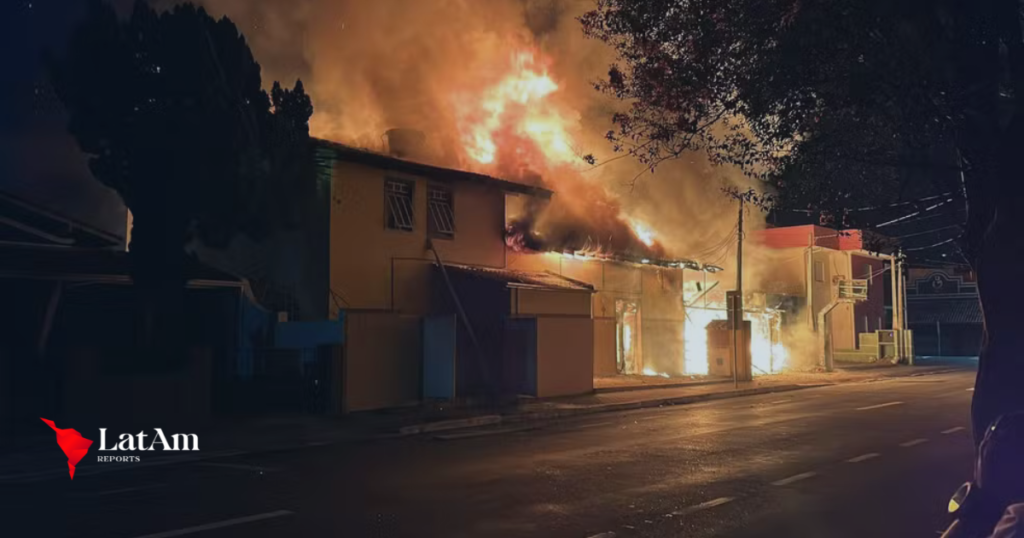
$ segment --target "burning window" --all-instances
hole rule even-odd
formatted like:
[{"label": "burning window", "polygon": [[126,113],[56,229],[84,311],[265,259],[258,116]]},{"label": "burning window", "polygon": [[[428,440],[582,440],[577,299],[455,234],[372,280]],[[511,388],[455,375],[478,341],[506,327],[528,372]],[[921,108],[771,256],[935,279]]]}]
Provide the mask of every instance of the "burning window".
[{"label": "burning window", "polygon": [[428,206],[428,232],[434,236],[446,238],[450,238],[454,236],[455,230],[455,224],[452,192],[448,190],[434,187],[429,187],[427,192]]},{"label": "burning window", "polygon": [[386,212],[386,225],[388,229],[412,231],[414,227],[413,195],[414,191],[414,186],[412,182],[388,179],[385,184]]}]

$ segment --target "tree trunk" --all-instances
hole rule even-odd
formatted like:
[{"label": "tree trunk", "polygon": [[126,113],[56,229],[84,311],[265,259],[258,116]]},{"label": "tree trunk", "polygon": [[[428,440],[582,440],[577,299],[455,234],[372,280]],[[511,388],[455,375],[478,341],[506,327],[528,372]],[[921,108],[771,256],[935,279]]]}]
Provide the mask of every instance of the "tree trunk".
[{"label": "tree trunk", "polygon": [[184,246],[187,235],[187,223],[181,222],[172,215],[155,211],[141,211],[134,217],[132,241],[130,248],[132,277],[136,293],[138,309],[137,329],[135,343],[139,359],[168,366],[180,360],[184,350],[185,336],[183,327],[184,315],[184,298],[186,275]]},{"label": "tree trunk", "polygon": [[979,137],[978,141],[988,141],[984,148],[976,143],[972,168],[976,169],[966,183],[969,207],[967,238],[969,257],[976,272],[984,323],[984,333],[972,409],[972,420],[975,442],[979,443],[987,427],[1002,414],[1024,409],[1024,329],[1019,322],[1021,310],[1024,305],[1024,284],[1019,263],[1024,262],[1024,236],[1020,220],[1024,215],[1024,178],[1020,168],[1019,150],[1024,149],[1024,122],[1019,117],[1014,119],[994,137]]}]

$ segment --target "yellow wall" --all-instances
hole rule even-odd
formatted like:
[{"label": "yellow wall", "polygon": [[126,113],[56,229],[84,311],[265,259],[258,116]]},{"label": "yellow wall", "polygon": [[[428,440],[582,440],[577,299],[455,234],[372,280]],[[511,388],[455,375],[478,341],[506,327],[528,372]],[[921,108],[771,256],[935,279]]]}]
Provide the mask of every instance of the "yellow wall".
[{"label": "yellow wall", "polygon": [[555,317],[538,317],[537,322],[537,397],[549,397],[586,393],[593,391],[594,362],[594,322],[589,318]]},{"label": "yellow wall", "polygon": [[[836,296],[836,288],[833,282],[833,277],[840,276],[851,278],[850,259],[847,252],[819,248],[814,251],[813,258],[815,262],[821,262],[824,267],[824,279],[820,282],[814,279],[814,270],[812,266],[813,303],[815,315]],[[839,304],[831,313],[830,327],[835,349],[851,349],[855,347],[855,333],[853,321],[853,309],[851,304]]]},{"label": "yellow wall", "polygon": [[344,386],[344,411],[350,412],[408,405],[418,401],[420,392],[421,328],[419,317],[380,312],[346,312],[346,328]]},{"label": "yellow wall", "polygon": [[519,288],[513,288],[510,295],[512,300],[511,313],[515,315],[569,315],[590,317],[591,309],[591,292],[582,290],[574,291],[539,290]]},{"label": "yellow wall", "polygon": [[[399,299],[399,290],[415,289],[422,281],[423,272],[408,262],[411,260],[433,261],[433,254],[426,248],[427,234],[427,211],[426,192],[429,181],[420,177],[344,162],[337,162],[332,175],[332,196],[330,218],[330,287],[348,303],[344,307],[356,309],[371,309],[408,308],[414,311],[422,306],[419,298]],[[456,233],[454,239],[435,239],[434,243],[444,262],[500,267],[505,265],[504,222],[504,193],[495,186],[459,182],[438,184],[453,191]],[[410,232],[386,229],[385,224],[385,177],[414,181],[414,230]],[[392,278],[394,274],[395,301],[392,305]],[[392,272],[392,265],[403,267]],[[332,312],[337,308],[331,303]]]}]

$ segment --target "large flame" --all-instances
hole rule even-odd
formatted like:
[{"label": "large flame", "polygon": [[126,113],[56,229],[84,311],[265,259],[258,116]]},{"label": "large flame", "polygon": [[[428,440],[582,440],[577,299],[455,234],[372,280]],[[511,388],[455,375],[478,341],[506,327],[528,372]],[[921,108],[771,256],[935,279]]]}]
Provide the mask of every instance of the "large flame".
[{"label": "large flame", "polygon": [[[788,354],[780,339],[781,320],[780,313],[775,311],[764,312],[744,312],[744,319],[751,321],[751,359],[753,367],[753,375],[773,374],[782,371],[786,366]],[[707,374],[709,366],[708,361],[708,344],[706,328],[711,321],[728,319],[726,309],[700,308],[687,308],[684,329],[684,371],[688,374]]]},{"label": "large flame", "polygon": [[535,172],[549,169],[554,166],[570,164],[578,160],[573,150],[569,133],[570,114],[560,109],[549,97],[560,89],[535,51],[517,51],[511,55],[507,73],[494,84],[475,95],[467,94],[460,95],[454,100],[461,141],[467,155],[479,164],[498,166],[503,173],[516,175],[525,168]]}]

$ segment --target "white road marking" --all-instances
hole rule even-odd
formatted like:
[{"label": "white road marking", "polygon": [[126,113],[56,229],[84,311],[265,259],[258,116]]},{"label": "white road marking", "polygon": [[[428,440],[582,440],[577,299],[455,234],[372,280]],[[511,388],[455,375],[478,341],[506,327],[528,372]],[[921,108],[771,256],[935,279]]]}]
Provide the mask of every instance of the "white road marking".
[{"label": "white road marking", "polygon": [[974,390],[974,387],[970,387],[972,388],[967,388],[966,391],[971,392],[975,391]]},{"label": "white road marking", "polygon": [[616,533],[609,531],[610,532],[605,532],[593,535],[587,538],[615,538],[616,534]]},{"label": "white road marking", "polygon": [[784,399],[782,400],[778,400],[770,402],[768,402],[770,406],[771,405],[783,403],[786,403],[792,401],[789,399]]},{"label": "white road marking", "polygon": [[786,478],[772,482],[772,485],[778,486],[782,486],[787,485],[792,483],[810,478],[818,474],[814,472],[805,472]]},{"label": "white road marking", "polygon": [[857,463],[872,459],[880,456],[880,453],[869,453],[845,460],[849,463]]},{"label": "white road marking", "polygon": [[277,471],[275,469],[259,466],[240,464],[223,463],[213,462],[200,462],[198,465],[231,469],[255,472],[268,472]]},{"label": "white road marking", "polygon": [[614,422],[610,421],[605,421],[607,422],[602,422],[585,424],[577,426],[577,429],[589,428],[594,427],[604,426],[614,424]]},{"label": "white road marking", "polygon": [[893,406],[901,405],[905,402],[898,401],[894,401],[896,402],[891,402],[880,404],[863,407],[858,408],[854,409],[858,411],[870,410],[888,407]]},{"label": "white road marking", "polygon": [[159,483],[161,484],[155,484],[111,490],[97,492],[92,495],[96,496],[100,496],[117,494],[130,492],[144,490],[153,489],[161,487],[165,487],[167,484]]},{"label": "white road marking", "polygon": [[284,516],[293,515],[294,512],[286,510],[279,510],[277,511],[237,518],[196,526],[141,536],[136,538],[168,538],[196,533],[247,523]]},{"label": "white road marking", "polygon": [[965,429],[965,428],[961,426],[957,426],[957,427],[950,428],[942,431],[941,433],[944,434],[949,434],[957,432]]},{"label": "white road marking", "polygon": [[700,504],[688,507],[681,510],[672,512],[670,515],[677,516],[682,516],[691,514],[695,512],[723,505],[736,499],[733,497],[721,497],[719,498],[713,499]]},{"label": "white road marking", "polygon": [[899,446],[904,447],[911,447],[928,442],[928,439],[924,438],[919,438],[917,439],[911,440],[900,444]]}]

